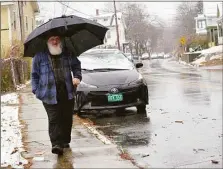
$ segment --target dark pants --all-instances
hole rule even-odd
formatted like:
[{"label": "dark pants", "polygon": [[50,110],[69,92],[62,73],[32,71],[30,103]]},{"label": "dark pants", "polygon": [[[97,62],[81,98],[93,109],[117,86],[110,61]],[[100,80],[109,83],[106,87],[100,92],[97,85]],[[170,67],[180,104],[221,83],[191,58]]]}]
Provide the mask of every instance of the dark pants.
[{"label": "dark pants", "polygon": [[70,100],[67,100],[59,101],[58,104],[52,105],[44,103],[43,104],[48,115],[48,119],[49,123],[48,122],[49,130],[48,128],[50,138],[52,145],[52,146],[57,145],[65,144],[66,143],[70,143],[71,139],[71,134],[73,118],[74,104],[74,99]]}]

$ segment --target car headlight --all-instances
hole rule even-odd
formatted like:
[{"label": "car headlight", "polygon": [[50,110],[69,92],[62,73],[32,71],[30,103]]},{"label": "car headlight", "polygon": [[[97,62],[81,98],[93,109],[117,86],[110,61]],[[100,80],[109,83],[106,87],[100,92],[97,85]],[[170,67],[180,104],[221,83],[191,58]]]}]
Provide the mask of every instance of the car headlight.
[{"label": "car headlight", "polygon": [[77,87],[84,88],[97,88],[97,86],[85,83],[86,82],[81,81],[79,86]]},{"label": "car headlight", "polygon": [[138,79],[129,83],[129,85],[135,84],[139,84],[143,82],[143,76],[139,73]]}]

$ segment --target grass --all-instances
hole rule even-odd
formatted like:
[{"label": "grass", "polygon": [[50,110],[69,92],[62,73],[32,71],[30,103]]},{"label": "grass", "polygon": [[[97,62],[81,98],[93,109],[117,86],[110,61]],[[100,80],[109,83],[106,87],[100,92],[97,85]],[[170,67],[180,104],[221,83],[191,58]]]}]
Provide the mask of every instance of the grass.
[{"label": "grass", "polygon": [[223,60],[221,59],[214,59],[212,60],[211,60],[204,62],[201,63],[201,66],[212,66],[223,65]]}]

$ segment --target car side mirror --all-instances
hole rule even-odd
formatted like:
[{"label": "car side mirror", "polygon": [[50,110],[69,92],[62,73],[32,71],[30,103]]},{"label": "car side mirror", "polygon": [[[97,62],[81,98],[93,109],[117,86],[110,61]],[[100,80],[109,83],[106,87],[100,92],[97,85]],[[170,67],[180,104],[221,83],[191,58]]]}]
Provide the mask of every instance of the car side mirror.
[{"label": "car side mirror", "polygon": [[140,68],[143,67],[143,63],[137,63],[135,64],[136,68]]}]

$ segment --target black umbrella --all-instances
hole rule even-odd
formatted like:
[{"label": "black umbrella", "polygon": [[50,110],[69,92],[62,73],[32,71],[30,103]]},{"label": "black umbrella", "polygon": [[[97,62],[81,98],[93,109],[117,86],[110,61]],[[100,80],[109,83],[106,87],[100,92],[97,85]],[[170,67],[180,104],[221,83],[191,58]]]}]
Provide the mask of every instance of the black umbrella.
[{"label": "black umbrella", "polygon": [[42,25],[38,27],[32,32],[30,34],[27,38],[24,44],[24,56],[27,57],[34,57],[35,54],[42,51],[45,51],[47,46],[46,43],[46,38],[55,33],[63,37],[64,37],[63,40],[66,47],[71,53],[72,51],[75,56],[79,56],[79,55],[87,50],[97,46],[103,44],[104,38],[106,33],[108,29],[100,24],[90,20],[76,16],[72,15],[73,16],[64,16],[52,19]]}]

